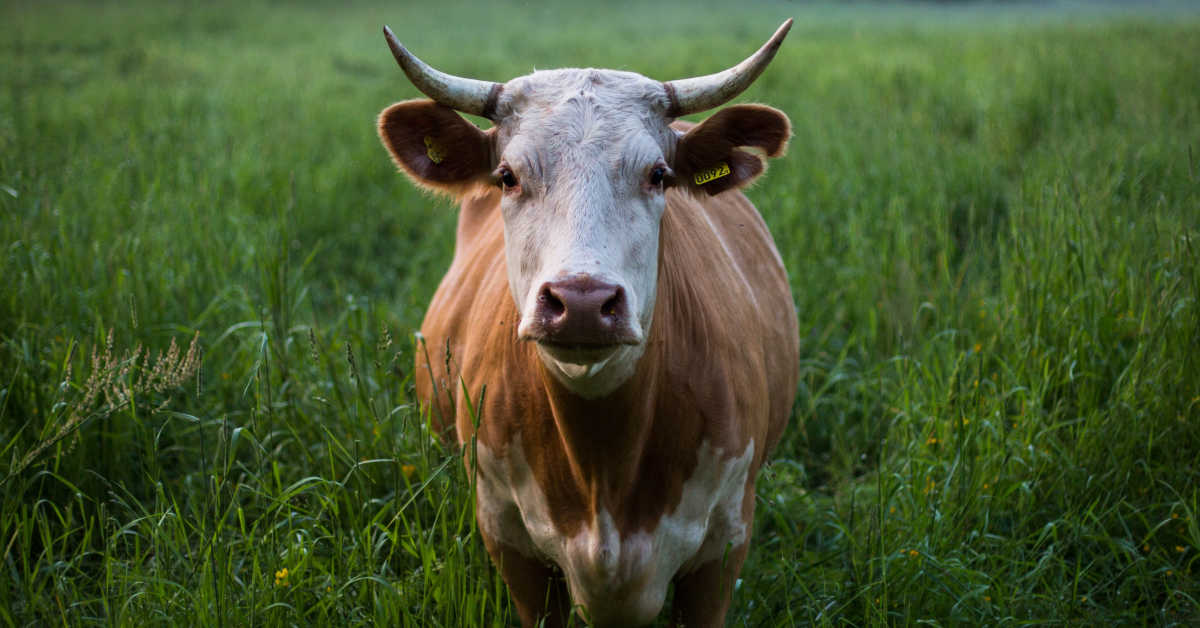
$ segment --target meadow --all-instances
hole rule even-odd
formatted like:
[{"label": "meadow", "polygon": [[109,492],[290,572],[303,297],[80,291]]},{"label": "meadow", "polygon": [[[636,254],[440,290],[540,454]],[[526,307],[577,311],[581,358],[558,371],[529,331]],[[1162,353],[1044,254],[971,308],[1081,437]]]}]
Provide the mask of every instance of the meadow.
[{"label": "meadow", "polygon": [[397,68],[379,31],[387,23],[417,55],[447,72],[503,81],[541,67],[596,66],[633,70],[661,80],[716,71],[744,58],[789,15],[797,22],[773,65],[739,101],[768,103],[788,113],[795,128],[790,150],[749,193],[774,233],[790,275],[801,324],[801,379],[794,415],[773,463],[760,477],[754,545],[735,591],[729,625],[1196,625],[1200,620],[1200,16],[1195,7],[877,6],[693,2],[544,7],[520,2],[419,4],[7,2],[0,9],[0,456],[0,625],[385,625],[430,626],[517,625],[516,615],[473,527],[470,482],[458,455],[432,439],[411,392],[416,331],[453,250],[455,207],[417,191],[394,169],[374,131],[374,118],[388,103],[418,96]]}]

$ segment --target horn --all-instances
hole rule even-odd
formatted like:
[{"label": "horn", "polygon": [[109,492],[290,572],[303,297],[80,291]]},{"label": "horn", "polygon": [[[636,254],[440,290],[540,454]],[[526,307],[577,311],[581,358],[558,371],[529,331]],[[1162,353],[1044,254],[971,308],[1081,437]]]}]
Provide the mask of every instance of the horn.
[{"label": "horn", "polygon": [[789,18],[779,27],[771,38],[755,53],[737,65],[720,72],[704,76],[682,79],[663,83],[669,100],[667,116],[672,118],[711,109],[726,103],[748,88],[763,71],[775,55],[794,21]]},{"label": "horn", "polygon": [[503,88],[503,84],[455,76],[438,71],[422,61],[410,52],[398,41],[389,27],[384,26],[383,31],[389,47],[396,60],[415,87],[435,101],[458,111],[493,119],[498,98]]}]

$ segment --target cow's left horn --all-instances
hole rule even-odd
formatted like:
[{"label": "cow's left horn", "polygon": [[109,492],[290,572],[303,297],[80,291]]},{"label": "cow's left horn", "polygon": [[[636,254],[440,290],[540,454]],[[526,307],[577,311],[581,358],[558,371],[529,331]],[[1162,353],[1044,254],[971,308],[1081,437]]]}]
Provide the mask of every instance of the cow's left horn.
[{"label": "cow's left horn", "polygon": [[737,65],[718,73],[697,77],[677,80],[664,83],[670,103],[667,115],[671,118],[712,109],[734,98],[750,86],[772,60],[794,21],[790,18],[781,25],[770,39],[755,53]]},{"label": "cow's left horn", "polygon": [[396,38],[388,26],[384,26],[383,31],[389,47],[398,63],[413,84],[423,93],[437,102],[462,112],[493,119],[498,98],[503,86],[499,83],[460,77],[444,73],[433,68],[408,51]]}]

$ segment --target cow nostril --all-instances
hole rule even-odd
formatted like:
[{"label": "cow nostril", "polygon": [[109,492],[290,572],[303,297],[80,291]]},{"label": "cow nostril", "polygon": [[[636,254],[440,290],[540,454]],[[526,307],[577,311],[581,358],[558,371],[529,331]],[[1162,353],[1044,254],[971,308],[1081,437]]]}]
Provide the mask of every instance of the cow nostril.
[{"label": "cow nostril", "polygon": [[538,298],[540,309],[552,318],[556,318],[564,314],[566,309],[564,304],[558,297],[554,295],[549,286],[544,286],[540,292]]},{"label": "cow nostril", "polygon": [[604,302],[601,307],[601,314],[606,317],[614,317],[618,315],[619,308],[623,299],[623,293],[618,290],[615,294]]}]

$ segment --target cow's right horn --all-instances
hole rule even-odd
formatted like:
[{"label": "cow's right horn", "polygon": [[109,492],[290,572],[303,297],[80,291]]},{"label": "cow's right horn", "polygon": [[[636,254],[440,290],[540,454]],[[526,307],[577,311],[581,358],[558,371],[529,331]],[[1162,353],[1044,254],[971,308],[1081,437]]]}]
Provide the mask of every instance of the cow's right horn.
[{"label": "cow's right horn", "polygon": [[735,66],[714,74],[671,81],[663,84],[670,102],[667,114],[671,118],[712,109],[731,100],[751,85],[771,61],[789,30],[793,22],[790,18],[781,25],[770,39],[755,53]]},{"label": "cow's right horn", "polygon": [[437,102],[462,112],[494,119],[496,104],[503,85],[498,83],[460,77],[444,73],[433,68],[408,51],[396,38],[388,26],[384,26],[383,31],[389,47],[398,63],[413,84],[423,93]]}]

